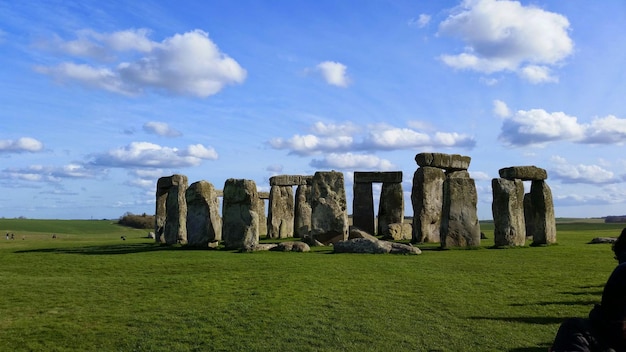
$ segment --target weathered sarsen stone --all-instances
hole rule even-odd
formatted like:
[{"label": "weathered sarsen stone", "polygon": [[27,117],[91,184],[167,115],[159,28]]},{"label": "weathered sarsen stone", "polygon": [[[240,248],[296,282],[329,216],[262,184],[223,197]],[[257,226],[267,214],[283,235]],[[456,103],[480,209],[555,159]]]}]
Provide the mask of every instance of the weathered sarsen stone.
[{"label": "weathered sarsen stone", "polygon": [[294,215],[294,200],[292,186],[286,186],[272,185],[270,191],[267,236],[269,238],[284,238],[293,237]]},{"label": "weathered sarsen stone", "polygon": [[480,245],[480,228],[477,213],[477,194],[474,180],[469,177],[468,171],[458,171],[448,173],[443,185],[443,202],[441,226],[441,248],[454,247],[468,247]]},{"label": "weathered sarsen stone", "polygon": [[235,179],[227,179],[223,189],[224,196],[223,201],[223,216],[222,239],[226,249],[240,249],[253,248],[259,243],[259,199],[255,182],[253,180]]},{"label": "weathered sarsen stone", "polygon": [[187,215],[186,223],[187,225],[187,241],[189,246],[208,247],[208,243],[221,240],[222,228],[222,221],[219,212],[219,203],[215,189],[213,185],[206,181],[199,181],[191,184],[186,191]]},{"label": "weathered sarsen stone", "polygon": [[524,202],[524,188],[523,183],[520,179],[513,180],[509,180],[502,178],[494,178],[492,181],[492,190],[493,196],[492,211],[494,222],[494,238],[495,246],[521,246],[525,245],[526,231],[523,206]]},{"label": "weathered sarsen stone", "polygon": [[412,225],[409,223],[393,223],[389,225],[389,233],[388,238],[398,241],[403,240],[412,240]]},{"label": "weathered sarsen stone", "polygon": [[546,182],[539,180],[534,180],[531,184],[531,190],[527,197],[529,203],[524,206],[525,211],[527,235],[532,235],[533,239],[533,245],[541,245],[552,244],[556,242],[556,227],[553,202],[551,191]]},{"label": "weathered sarsen stone", "polygon": [[446,170],[447,172],[452,171],[467,170],[471,161],[471,157],[457,154],[431,153],[418,153],[415,158],[416,163],[421,167],[434,167]]},{"label": "weathered sarsen stone", "polygon": [[404,219],[404,197],[401,183],[383,183],[380,196],[378,218],[378,224],[377,235],[388,237],[389,235],[389,225],[393,223],[402,223]]},{"label": "weathered sarsen stone", "polygon": [[440,242],[440,236],[441,218],[443,202],[443,184],[445,179],[445,175],[442,169],[426,166],[418,168],[414,175],[411,197],[414,215],[413,220],[412,243],[420,243],[427,242],[436,243]]},{"label": "weathered sarsen stone", "polygon": [[311,188],[309,185],[300,185],[296,188],[295,197],[294,226],[294,237],[303,238],[308,235],[311,227],[311,215],[312,211],[309,199],[310,198]]},{"label": "weathered sarsen stone", "polygon": [[187,242],[186,220],[187,212],[185,197],[185,192],[188,185],[188,181],[185,175],[176,174],[166,177],[162,177],[157,181],[156,200],[155,233],[155,238],[156,242],[170,244],[182,243],[183,244]]},{"label": "weathered sarsen stone", "polygon": [[372,184],[369,182],[353,182],[353,213],[352,217],[353,225],[357,227],[361,230],[373,235],[375,234],[374,225],[375,224],[374,217],[374,212],[373,195]]},{"label": "weathered sarsen stone", "polygon": [[414,255],[421,254],[421,250],[418,248],[410,245],[379,240],[374,237],[365,237],[361,238],[356,238],[335,243],[332,250],[337,253],[353,253],[376,254],[383,254],[387,253],[394,254],[412,254]]},{"label": "weathered sarsen stone", "polygon": [[545,180],[548,178],[546,170],[535,166],[514,166],[500,169],[499,174],[501,178],[510,179],[519,179],[524,181],[535,180]]},{"label": "weathered sarsen stone", "polygon": [[340,240],[346,240],[348,237],[348,220],[346,198],[343,173],[334,171],[326,172],[317,171],[312,178],[311,203],[312,211],[310,236],[312,241],[318,241],[324,244],[334,243]]}]

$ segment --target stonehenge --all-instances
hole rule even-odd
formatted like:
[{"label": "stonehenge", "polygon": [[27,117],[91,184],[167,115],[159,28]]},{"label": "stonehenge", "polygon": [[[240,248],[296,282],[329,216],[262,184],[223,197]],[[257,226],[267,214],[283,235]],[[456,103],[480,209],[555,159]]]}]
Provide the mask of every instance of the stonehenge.
[{"label": "stonehenge", "polygon": [[[492,179],[492,187],[493,197],[492,210],[494,222],[494,239],[496,247],[513,246],[523,246],[527,236],[532,236],[534,245],[544,245],[556,243],[556,228],[552,195],[549,187],[545,181],[548,177],[547,170],[533,166],[516,166],[499,169],[500,178]],[[532,181],[529,194],[524,194],[523,181]]]},{"label": "stonehenge", "polygon": [[[276,238],[302,237],[308,233],[310,226],[310,206],[307,198],[308,186],[311,184],[312,176],[290,175],[281,175],[270,177],[269,208],[267,222],[267,238]],[[297,186],[296,193],[296,199],[294,199],[293,186]]]},{"label": "stonehenge", "polygon": [[467,170],[471,161],[471,157],[454,154],[430,153],[421,153],[416,155],[415,160],[419,167],[414,174],[411,198],[414,213],[413,222],[412,243],[418,243],[429,242],[440,243],[442,248],[453,247],[471,247],[480,245],[480,228],[477,213],[477,193],[474,180],[470,176]]},{"label": "stonehenge", "polygon": [[[335,171],[318,171],[313,175],[277,175],[269,178],[270,192],[259,192],[253,180],[228,178],[221,191],[205,180],[189,184],[186,175],[175,174],[157,179],[154,238],[155,242],[167,245],[178,244],[202,248],[218,248],[218,242],[223,248],[247,251],[260,250],[269,246],[259,243],[261,234],[268,239],[298,238],[310,245],[337,245],[350,239],[366,237],[373,241],[376,235],[392,241],[409,241],[413,243],[439,243],[441,248],[480,246],[481,235],[477,212],[477,192],[475,182],[468,173],[471,157],[456,154],[420,153],[414,157],[418,167],[414,173],[410,199],[413,207],[413,222],[404,224],[404,196],[402,186],[402,171],[383,172],[371,171],[354,171],[352,229],[349,224],[344,178],[344,173]],[[494,221],[494,247],[524,246],[528,236],[532,237],[534,245],[548,245],[556,242],[556,228],[551,190],[545,181],[548,175],[546,170],[533,166],[516,166],[499,169],[499,178],[492,179],[492,213]],[[377,217],[374,214],[373,183],[382,183]],[[524,181],[530,181],[530,193],[524,194]],[[265,199],[268,203],[267,217]],[[222,201],[220,214],[220,196]]]},{"label": "stonehenge", "polygon": [[187,238],[186,222],[187,214],[187,209],[185,197],[188,181],[186,176],[176,174],[171,176],[159,178],[157,182],[155,220],[155,237],[157,242],[166,244],[187,243]]},{"label": "stonehenge", "polygon": [[[402,186],[402,172],[360,172],[354,171],[353,196],[353,226],[354,226],[368,233],[382,235],[389,238],[389,224],[402,223],[404,219],[404,200]],[[382,187],[379,204],[378,219],[378,225],[375,233],[374,230],[374,213],[372,183],[382,183]]]}]

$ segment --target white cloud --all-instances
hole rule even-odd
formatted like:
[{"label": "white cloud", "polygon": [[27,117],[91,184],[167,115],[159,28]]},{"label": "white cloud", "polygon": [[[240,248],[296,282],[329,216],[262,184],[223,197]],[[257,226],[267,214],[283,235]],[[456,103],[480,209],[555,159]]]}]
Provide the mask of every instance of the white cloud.
[{"label": "white cloud", "polygon": [[[453,132],[435,132],[427,134],[408,128],[398,128],[382,124],[368,126],[362,134],[361,129],[351,123],[337,124],[326,124],[319,122],[314,124],[312,130],[318,134],[295,135],[289,139],[279,138],[273,138],[268,143],[273,149],[285,149],[290,150],[290,154],[305,155],[311,155],[326,152],[346,152],[350,150],[393,150],[424,147],[454,147],[473,148],[476,142],[473,137]],[[361,141],[354,141],[358,137]]]},{"label": "white cloud", "polygon": [[456,133],[438,132],[434,133],[434,137],[431,138],[430,134],[421,133],[411,129],[405,128],[396,128],[390,127],[370,131],[363,143],[364,149],[377,149],[386,150],[425,147],[451,147],[455,146],[466,147],[473,147],[475,143],[474,139],[466,135]]},{"label": "white cloud", "polygon": [[182,155],[193,157],[206,160],[218,160],[218,155],[214,148],[210,147],[208,148],[199,143],[194,145],[189,145],[186,150]]},{"label": "white cloud", "polygon": [[33,152],[38,152],[43,150],[43,143],[34,138],[28,137],[22,137],[15,140],[0,140],[0,153],[10,153]]},{"label": "white cloud", "polygon": [[56,66],[40,66],[36,68],[38,72],[49,75],[62,82],[73,82],[122,94],[131,95],[142,93],[147,89],[151,89],[175,94],[202,97],[206,97],[218,93],[225,85],[242,83],[246,77],[246,72],[236,61],[220,51],[205,31],[196,30],[166,38],[161,42],[150,41],[146,36],[150,33],[145,29],[114,32],[110,34],[100,34],[88,31],[81,33],[76,41],[60,42],[63,51],[74,56],[95,57],[114,57],[111,52],[128,52],[141,54],[128,61],[119,61],[114,66],[96,67],[88,63],[64,62]]},{"label": "white cloud", "polygon": [[626,142],[626,119],[620,119],[612,115],[610,115],[603,118],[595,118],[590,124],[586,126],[586,132],[585,137],[582,142],[584,143],[597,144],[616,144],[620,145]]},{"label": "white cloud", "polygon": [[409,21],[409,25],[412,26],[416,26],[419,28],[423,28],[429,24],[431,20],[431,16],[426,14],[421,14],[417,17],[419,18],[414,18]]},{"label": "white cloud", "polygon": [[544,10],[534,6],[522,6],[519,1],[499,0],[465,0],[447,19],[440,23],[438,34],[457,37],[463,40],[466,45],[465,52],[458,54],[441,56],[442,61],[447,65],[459,69],[468,69],[489,74],[500,71],[514,71],[519,73],[522,78],[527,79],[532,83],[552,82],[557,79],[551,75],[547,66],[559,64],[573,52],[573,43],[568,34],[570,26],[569,21],[562,15]]},{"label": "white cloud", "polygon": [[321,74],[324,79],[328,84],[340,87],[346,87],[349,85],[350,81],[346,73],[347,67],[343,64],[338,62],[330,61],[324,61],[316,66],[317,69]]},{"label": "white cloud", "polygon": [[353,144],[353,140],[351,136],[328,137],[320,137],[309,134],[307,135],[296,135],[289,139],[275,138],[268,143],[275,149],[290,149],[292,154],[303,155],[309,155],[318,153],[322,151],[343,150],[349,147]]},{"label": "white cloud", "polygon": [[496,116],[501,117],[508,117],[512,114],[511,113],[506,103],[502,101],[498,100],[494,100],[493,103],[493,112]]},{"label": "white cloud", "polygon": [[614,173],[597,165],[569,164],[566,159],[555,155],[552,159],[552,165],[549,173],[555,178],[560,180],[564,183],[576,183],[601,184],[621,182],[621,180],[616,177]]},{"label": "white cloud", "polygon": [[182,133],[170,127],[167,123],[151,121],[144,124],[143,127],[144,131],[161,136],[172,137],[177,137],[182,135]]},{"label": "white cloud", "polygon": [[504,120],[499,138],[506,144],[516,146],[523,145],[542,144],[546,142],[561,140],[578,140],[582,138],[584,134],[584,127],[578,124],[576,117],[569,116],[562,112],[549,113],[541,109],[534,109],[527,111],[519,110],[512,116]]},{"label": "white cloud", "polygon": [[558,78],[551,75],[551,69],[545,66],[532,65],[528,65],[521,68],[517,73],[523,78],[534,84],[542,83],[547,82],[558,82]]},{"label": "white cloud", "polygon": [[355,125],[351,122],[347,122],[342,124],[337,124],[329,123],[331,124],[326,124],[322,122],[317,122],[312,125],[311,131],[315,134],[323,136],[347,136],[359,131],[360,129]]},{"label": "white cloud", "polygon": [[337,169],[341,170],[345,169],[350,170],[360,169],[371,170],[378,170],[382,171],[395,169],[395,165],[386,159],[381,159],[376,156],[372,155],[345,153],[332,153],[321,159],[313,159],[310,164],[313,167],[319,169]]},{"label": "white cloud", "polygon": [[164,147],[159,145],[147,142],[134,142],[127,146],[111,150],[105,153],[94,155],[91,164],[95,166],[110,167],[129,167],[152,168],[168,168],[198,166],[204,160],[212,160],[217,158],[217,153],[211,148],[207,148],[199,144],[190,146],[184,150],[180,150],[177,148]]},{"label": "white cloud", "polygon": [[[569,141],[584,144],[612,144],[621,145],[626,142],[626,119],[621,119],[611,115],[601,118],[594,118],[591,123],[585,124],[579,123],[576,117],[570,116],[562,112],[549,113],[542,109],[533,109],[528,111],[520,110],[504,120],[499,138],[504,143],[511,146],[540,145],[553,141]],[[496,107],[494,101],[494,112]]]},{"label": "white cloud", "polygon": [[85,166],[79,164],[73,163],[58,167],[54,166],[34,165],[24,168],[7,168],[2,171],[2,177],[12,179],[34,182],[58,182],[62,179],[67,178],[81,179],[79,178],[92,178],[96,176],[96,170],[85,168]]}]

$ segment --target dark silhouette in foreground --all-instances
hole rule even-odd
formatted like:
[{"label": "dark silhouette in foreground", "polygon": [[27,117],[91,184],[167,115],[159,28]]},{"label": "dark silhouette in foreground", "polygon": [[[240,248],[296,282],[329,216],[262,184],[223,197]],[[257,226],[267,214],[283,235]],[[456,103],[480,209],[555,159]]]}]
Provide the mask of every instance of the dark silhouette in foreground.
[{"label": "dark silhouette in foreground", "polygon": [[626,351],[626,263],[621,263],[613,272],[609,278],[603,290],[601,304],[595,306],[591,311],[588,318],[571,318],[564,321],[559,328],[550,352],[561,352],[565,351],[576,352],[614,351],[615,352]]}]

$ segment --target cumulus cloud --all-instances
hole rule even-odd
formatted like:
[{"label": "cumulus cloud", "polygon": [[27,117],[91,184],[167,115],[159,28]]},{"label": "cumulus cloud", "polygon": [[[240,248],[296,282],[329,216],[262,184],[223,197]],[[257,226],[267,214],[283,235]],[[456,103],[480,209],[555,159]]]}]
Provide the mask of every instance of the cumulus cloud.
[{"label": "cumulus cloud", "polygon": [[340,124],[334,124],[332,123],[326,124],[322,122],[315,122],[311,128],[311,132],[318,135],[327,136],[346,136],[357,132],[361,129],[351,122],[348,122]]},{"label": "cumulus cloud", "polygon": [[576,183],[599,184],[603,184],[621,182],[621,180],[612,172],[597,165],[569,164],[566,159],[555,155],[552,159],[552,163],[550,171],[550,175],[564,183]]},{"label": "cumulus cloud", "polygon": [[172,137],[178,137],[182,135],[182,133],[171,127],[167,123],[150,121],[144,124],[143,127],[144,131],[161,136]]},{"label": "cumulus cloud", "polygon": [[407,128],[400,128],[390,127],[375,130],[371,130],[363,142],[362,148],[369,149],[391,150],[424,147],[450,147],[457,146],[471,148],[475,146],[475,140],[471,137],[463,134],[442,132],[436,132],[433,136]]},{"label": "cumulus cloud", "polygon": [[626,119],[621,119],[611,115],[601,118],[594,118],[591,123],[579,123],[577,118],[561,112],[554,112],[550,113],[542,109],[533,109],[528,111],[520,110],[504,119],[499,137],[502,142],[511,146],[544,145],[549,142],[558,141],[569,141],[582,144],[611,144],[622,145],[626,140]]},{"label": "cumulus cloud", "polygon": [[303,155],[309,155],[318,153],[324,151],[341,150],[345,150],[353,145],[353,138],[349,136],[321,137],[315,135],[309,134],[307,135],[296,135],[288,139],[278,138],[274,138],[269,141],[270,146],[276,149],[286,149],[290,150],[290,154]]},{"label": "cumulus cloud", "polygon": [[519,1],[499,0],[465,0],[447,19],[440,23],[438,34],[460,38],[466,44],[464,53],[442,55],[441,60],[447,65],[454,68],[472,70],[489,74],[501,71],[517,72],[521,77],[533,83],[552,82],[556,81],[556,77],[552,76],[549,66],[558,65],[573,52],[573,42],[569,36],[570,23],[565,16],[533,6],[523,6]]},{"label": "cumulus cloud", "polygon": [[0,140],[0,153],[11,153],[34,152],[38,152],[43,150],[43,143],[36,139],[29,137],[22,137],[15,140]]},{"label": "cumulus cloud", "polygon": [[506,103],[502,101],[498,100],[494,100],[493,103],[493,111],[496,116],[501,117],[508,117],[512,114],[511,113]]},{"label": "cumulus cloud", "polygon": [[373,155],[346,153],[332,153],[321,159],[313,159],[310,163],[311,166],[317,169],[327,169],[350,170],[361,169],[385,171],[394,169],[396,165],[385,159],[381,159],[378,157]]},{"label": "cumulus cloud", "polygon": [[54,166],[34,165],[24,168],[7,168],[2,171],[2,177],[4,178],[34,182],[58,182],[62,179],[69,178],[79,179],[84,178],[92,178],[96,176],[96,171],[92,169],[88,169],[83,165],[75,163],[71,163],[60,167]]},{"label": "cumulus cloud", "polygon": [[[180,95],[206,97],[218,93],[225,85],[243,83],[247,73],[236,61],[220,51],[205,31],[196,30],[181,34],[176,34],[159,42],[149,40],[147,29],[115,32],[110,34],[101,34],[90,31],[79,33],[79,38],[74,41],[59,41],[59,45],[65,53],[82,58],[111,57],[114,63],[108,66],[96,66],[90,63],[63,62],[55,66],[37,66],[36,71],[50,76],[60,82],[78,83],[90,87],[127,95],[138,95],[149,89]],[[130,60],[119,60],[112,53],[121,52],[133,54]]]},{"label": "cumulus cloud", "polygon": [[149,168],[168,168],[197,166],[204,160],[214,160],[218,158],[217,154],[213,148],[208,148],[200,144],[192,145],[182,150],[177,148],[165,147],[155,144],[147,142],[134,142],[126,146],[111,150],[105,153],[93,155],[93,159],[90,165],[106,167],[126,167]]},{"label": "cumulus cloud", "polygon": [[411,128],[398,128],[382,124],[366,126],[365,131],[351,123],[339,124],[326,124],[319,122],[314,124],[311,130],[315,134],[298,135],[285,139],[280,137],[271,139],[268,143],[273,149],[285,149],[290,151],[289,153],[303,156],[317,154],[324,152],[344,153],[353,150],[392,150],[439,147],[459,147],[471,149],[475,146],[476,142],[473,137],[455,132],[444,132],[424,133]]},{"label": "cumulus cloud", "polygon": [[348,67],[341,63],[332,61],[325,61],[318,64],[316,68],[320,73],[324,79],[328,84],[340,87],[347,87],[350,82],[346,72]]}]

